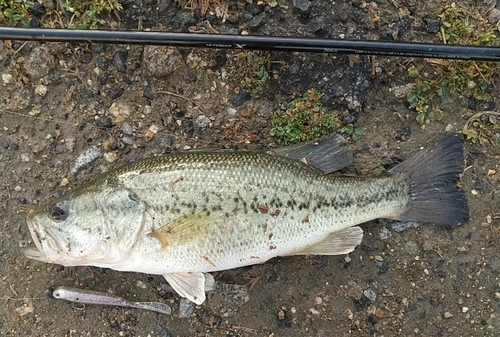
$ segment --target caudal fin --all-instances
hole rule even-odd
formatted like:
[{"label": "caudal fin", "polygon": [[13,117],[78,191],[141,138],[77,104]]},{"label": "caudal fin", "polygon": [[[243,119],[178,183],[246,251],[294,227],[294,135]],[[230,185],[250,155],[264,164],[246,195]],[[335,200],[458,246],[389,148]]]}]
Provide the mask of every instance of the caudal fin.
[{"label": "caudal fin", "polygon": [[457,226],[468,222],[469,217],[467,200],[463,191],[457,187],[457,181],[464,168],[463,147],[461,137],[456,134],[450,134],[438,140],[436,144],[420,151],[405,161],[393,168],[390,172],[400,177],[405,181],[409,182],[411,199],[406,206],[404,210],[396,219],[405,221],[428,222],[451,226]]}]

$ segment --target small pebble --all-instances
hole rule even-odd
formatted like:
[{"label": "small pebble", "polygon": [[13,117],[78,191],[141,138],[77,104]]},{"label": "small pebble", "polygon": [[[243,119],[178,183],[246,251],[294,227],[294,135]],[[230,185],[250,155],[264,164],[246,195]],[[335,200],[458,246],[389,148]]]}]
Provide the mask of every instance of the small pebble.
[{"label": "small pebble", "polygon": [[490,12],[488,16],[488,20],[490,24],[495,25],[499,22],[500,22],[500,10],[496,8],[493,8]]},{"label": "small pebble", "polygon": [[194,303],[189,300],[185,298],[183,298],[180,300],[179,309],[179,317],[181,318],[185,318],[189,316],[193,312],[195,307],[195,303]]},{"label": "small pebble", "polygon": [[105,152],[103,156],[106,161],[110,163],[112,163],[116,161],[117,159],[117,154],[114,152]]},{"label": "small pebble", "polygon": [[166,148],[172,146],[173,142],[173,140],[169,133],[165,132],[160,132],[155,135],[153,139],[156,145],[161,148]]},{"label": "small pebble", "polygon": [[371,289],[368,289],[363,292],[364,296],[366,296],[370,301],[374,302],[376,300],[377,296],[375,292]]},{"label": "small pebble", "polygon": [[112,126],[112,121],[110,117],[108,116],[100,116],[96,121],[96,123],[97,127],[102,128],[111,128]]},{"label": "small pebble", "polygon": [[16,185],[14,189],[16,192],[20,192],[22,190],[21,186],[17,185],[17,187]]},{"label": "small pebble", "polygon": [[121,139],[124,144],[129,145],[133,145],[133,140],[129,137],[123,136],[125,137],[121,137],[123,138]]},{"label": "small pebble", "polygon": [[31,110],[28,114],[31,116],[36,116],[40,114],[41,112],[41,105],[35,105]]},{"label": "small pebble", "polygon": [[37,85],[35,89],[35,93],[40,96],[43,97],[47,94],[47,90],[48,91],[46,86],[39,84],[41,85]]},{"label": "small pebble", "polygon": [[320,313],[320,311],[314,308],[310,308],[309,310],[312,314],[317,315],[321,314]]},{"label": "small pebble", "polygon": [[114,53],[112,62],[116,69],[120,72],[126,72],[126,67],[128,56],[128,52],[124,50],[119,50]]},{"label": "small pebble", "polygon": [[444,318],[446,318],[448,319],[454,316],[448,311],[444,313]]},{"label": "small pebble", "polygon": [[159,131],[159,129],[157,125],[154,124],[149,127],[149,131],[154,135],[156,135]]},{"label": "small pebble", "polygon": [[469,308],[464,306],[463,308],[462,306],[462,313],[467,313],[469,310]]},{"label": "small pebble", "polygon": [[122,102],[113,102],[108,111],[111,115],[115,117],[115,123],[123,122],[126,118],[126,117],[130,115],[130,108],[126,103]]},{"label": "small pebble", "polygon": [[133,131],[132,127],[129,123],[125,122],[122,125],[122,130],[124,134],[129,135],[133,135]]},{"label": "small pebble", "polygon": [[12,82],[13,76],[10,74],[3,73],[2,76],[2,80],[4,84],[8,84]]},{"label": "small pebble", "polygon": [[381,240],[385,240],[391,237],[392,235],[392,234],[389,229],[384,226],[380,231],[379,234]]},{"label": "small pebble", "polygon": [[66,177],[62,179],[60,185],[63,187],[67,186],[69,183],[69,181]]},{"label": "small pebble", "polygon": [[315,300],[316,305],[319,305],[323,303],[323,301],[321,297],[316,297]]},{"label": "small pebble", "polygon": [[100,153],[98,148],[94,146],[93,146],[78,157],[73,167],[70,172],[73,174],[77,172],[80,169],[84,167],[89,165],[91,163],[96,159],[97,159]]},{"label": "small pebble", "polygon": [[195,122],[198,127],[203,128],[204,128],[210,125],[211,121],[210,120],[207,116],[203,115],[201,115],[197,117]]}]

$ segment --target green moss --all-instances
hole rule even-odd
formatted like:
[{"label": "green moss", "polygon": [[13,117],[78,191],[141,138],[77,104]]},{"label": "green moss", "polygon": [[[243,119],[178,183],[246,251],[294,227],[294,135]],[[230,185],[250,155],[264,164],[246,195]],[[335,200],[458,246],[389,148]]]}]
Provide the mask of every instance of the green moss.
[{"label": "green moss", "polygon": [[321,101],[322,93],[314,89],[309,89],[305,94],[289,102],[281,104],[280,109],[272,113],[271,126],[270,134],[277,139],[278,144],[282,145],[286,145],[305,141],[320,137],[335,132],[340,132],[351,136],[353,140],[358,140],[362,133],[361,129],[352,125],[343,125],[339,115],[329,112],[322,106]]},{"label": "green moss", "polygon": [[[412,66],[408,71],[408,77],[414,80],[415,87],[407,96],[407,100],[411,107],[417,112],[416,119],[422,125],[426,119],[439,120],[443,118],[443,113],[438,106],[439,98],[446,96],[457,97],[465,103],[470,99],[474,100],[478,106],[492,99],[489,89],[493,87],[493,82],[500,68],[499,63],[487,62],[444,60],[435,60],[428,63],[440,68],[431,74],[422,75],[423,71],[423,65]],[[491,26],[484,22],[475,22],[466,10],[453,4],[445,9],[441,15],[441,26],[440,37],[443,42],[448,44],[465,45],[496,46],[500,45],[499,26]],[[474,142],[485,143],[485,139],[490,139],[490,135],[495,129],[494,124],[482,124],[472,123],[465,138]]]},{"label": "green moss", "polygon": [[248,51],[236,53],[234,57],[235,65],[231,73],[231,78],[238,83],[239,81],[239,86],[252,96],[254,98],[259,98],[261,95],[265,85],[270,76],[269,71],[271,64],[270,53],[261,51]]}]

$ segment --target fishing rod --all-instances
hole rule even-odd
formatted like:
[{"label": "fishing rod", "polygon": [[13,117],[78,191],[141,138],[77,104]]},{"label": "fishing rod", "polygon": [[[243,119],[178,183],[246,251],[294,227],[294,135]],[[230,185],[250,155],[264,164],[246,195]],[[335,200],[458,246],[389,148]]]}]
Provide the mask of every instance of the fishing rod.
[{"label": "fishing rod", "polygon": [[0,40],[18,40],[52,42],[74,42],[120,44],[162,45],[167,46],[251,50],[263,50],[297,52],[312,52],[338,54],[353,54],[428,58],[454,59],[484,61],[500,61],[500,48],[496,47],[472,46],[394,42],[306,38],[292,37],[264,36],[173,33],[153,31],[119,31],[97,30],[55,29],[31,28],[0,27]]}]

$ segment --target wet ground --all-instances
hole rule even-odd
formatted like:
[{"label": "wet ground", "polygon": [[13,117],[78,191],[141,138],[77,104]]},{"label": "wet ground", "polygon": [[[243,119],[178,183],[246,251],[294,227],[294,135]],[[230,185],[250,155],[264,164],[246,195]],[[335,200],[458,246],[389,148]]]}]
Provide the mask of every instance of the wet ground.
[{"label": "wet ground", "polygon": [[[395,89],[410,82],[406,69],[425,60],[376,57],[374,78],[369,57],[355,57],[297,53],[271,53],[270,78],[257,99],[236,90],[240,81],[233,80],[243,63],[236,52],[229,51],[158,47],[8,42],[0,43],[0,71],[2,78],[0,101],[0,215],[0,335],[11,336],[327,336],[361,335],[386,336],[499,336],[500,326],[500,267],[498,171],[500,151],[498,147],[467,144],[463,187],[469,200],[471,221],[458,228],[446,228],[430,225],[401,229],[386,221],[375,221],[362,225],[365,232],[364,243],[348,256],[276,258],[265,264],[213,274],[222,287],[186,318],[179,318],[179,297],[167,287],[162,277],[85,267],[69,268],[27,260],[20,250],[32,241],[24,220],[29,210],[121,164],[149,156],[182,149],[207,147],[258,150],[276,146],[270,135],[270,113],[283,102],[313,86],[324,93],[323,103],[363,129],[363,137],[352,145],[356,161],[346,172],[361,175],[378,174],[449,131],[460,131],[474,111],[458,97],[448,97],[440,103],[445,119],[419,125],[405,99],[394,96]],[[412,1],[316,1],[309,6],[301,0],[285,9],[231,2],[225,23],[215,13],[204,18],[179,9],[169,1],[125,1],[120,23],[108,21],[116,27],[180,31],[263,34],[358,39],[381,39],[438,43],[439,15],[448,3]],[[48,287],[66,285],[111,292],[132,300],[165,302],[173,306],[172,316],[117,307],[78,306],[44,297]],[[494,5],[489,1],[455,1],[459,5],[486,16]],[[99,155],[84,157],[88,165],[76,164],[79,157],[91,148]],[[242,291],[248,293],[248,303],[241,299]],[[498,105],[498,95],[493,95],[492,106]],[[44,16],[42,23],[56,21]],[[428,72],[437,70],[429,63]]]}]

